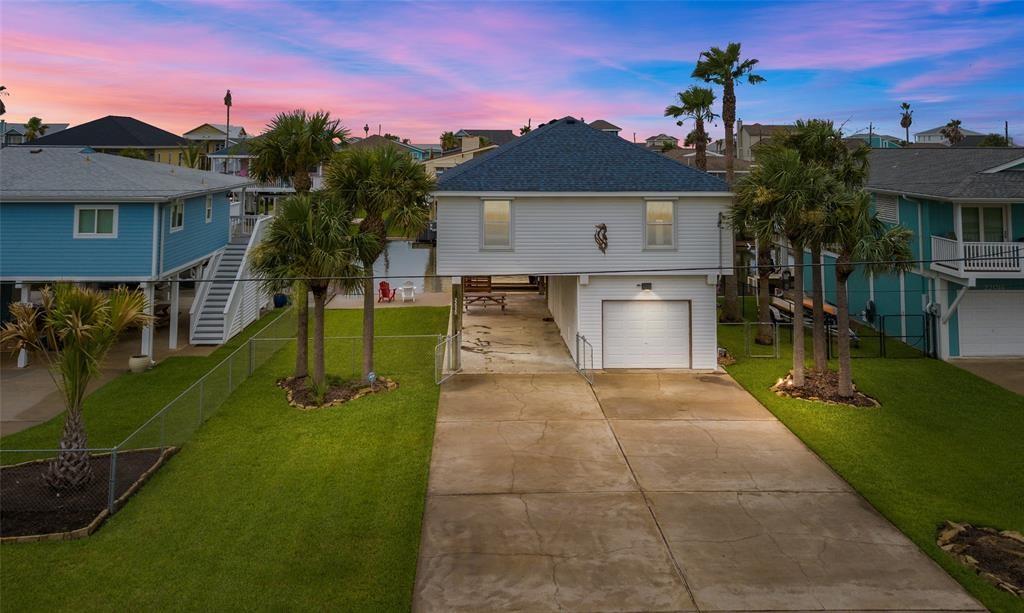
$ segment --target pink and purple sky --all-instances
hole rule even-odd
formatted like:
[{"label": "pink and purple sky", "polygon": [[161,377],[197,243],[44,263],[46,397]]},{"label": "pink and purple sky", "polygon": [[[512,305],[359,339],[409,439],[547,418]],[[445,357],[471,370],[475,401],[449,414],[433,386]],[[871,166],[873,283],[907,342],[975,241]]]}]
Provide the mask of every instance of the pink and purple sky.
[{"label": "pink and purple sky", "polygon": [[640,139],[664,131],[681,137],[687,131],[661,115],[676,93],[693,83],[689,75],[701,49],[740,40],[746,56],[758,58],[765,84],[738,87],[738,116],[747,123],[787,123],[799,118],[832,118],[850,133],[875,125],[876,131],[901,136],[899,102],[909,101],[915,110],[912,132],[938,126],[955,117],[975,132],[1002,132],[1005,119],[1017,143],[1024,143],[1024,3],[1019,1],[867,2],[598,3],[492,2],[235,2],[230,0],[138,2],[27,2],[4,0],[0,5],[0,82],[8,87],[6,120],[14,122],[36,115],[48,122],[77,124],[109,114],[130,115],[178,134],[206,122],[224,123],[223,94],[228,87],[233,93],[232,122],[258,134],[276,112],[299,107],[329,110],[358,136],[364,124],[420,142],[438,142],[440,131],[464,128],[514,129],[570,114],[590,121],[601,117],[623,127],[623,137]]}]

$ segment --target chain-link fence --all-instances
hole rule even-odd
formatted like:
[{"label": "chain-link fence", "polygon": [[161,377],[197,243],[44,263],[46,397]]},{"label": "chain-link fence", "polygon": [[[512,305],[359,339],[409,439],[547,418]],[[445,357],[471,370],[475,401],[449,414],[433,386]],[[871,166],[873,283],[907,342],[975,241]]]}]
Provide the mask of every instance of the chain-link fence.
[{"label": "chain-link fence", "polygon": [[[287,339],[275,338],[288,330],[294,330],[294,310],[290,309],[281,313],[153,415],[113,448],[67,449],[16,449],[0,448],[0,462],[3,466],[4,494],[2,513],[5,536],[59,531],[62,525],[68,531],[81,529],[105,510],[112,514],[117,510],[119,500],[126,496],[142,474],[153,468],[167,449],[184,444],[205,421],[219,409],[233,392],[261,366],[287,344]],[[52,488],[41,476],[53,459],[62,454],[73,463],[78,462],[77,471],[87,462],[92,475],[77,485]]]}]

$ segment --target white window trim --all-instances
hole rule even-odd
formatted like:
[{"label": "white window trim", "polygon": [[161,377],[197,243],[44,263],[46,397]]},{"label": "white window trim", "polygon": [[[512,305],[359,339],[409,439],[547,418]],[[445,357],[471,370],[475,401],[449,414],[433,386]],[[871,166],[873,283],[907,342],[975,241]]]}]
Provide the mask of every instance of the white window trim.
[{"label": "white window trim", "polygon": [[[170,208],[169,209],[169,233],[175,233],[184,229],[185,221],[185,202],[182,200],[172,201]],[[175,218],[175,208],[180,205],[182,210],[181,221],[181,226],[174,226]]]},{"label": "white window trim", "polygon": [[[116,239],[118,235],[119,205],[89,205],[76,205],[74,210],[73,221],[73,239]],[[113,210],[113,230],[111,234],[88,233],[79,233],[79,215],[81,210]]]},{"label": "white window trim", "polygon": [[[479,242],[481,251],[486,251],[509,252],[514,251],[514,247],[515,235],[514,231],[515,207],[512,198],[490,198],[486,199],[482,199],[480,205],[480,224],[479,226],[480,238]],[[509,206],[508,246],[489,246],[485,244],[486,230],[485,232],[486,224],[485,214],[486,202],[507,202]]]},{"label": "white window trim", "polygon": [[204,219],[207,224],[211,223],[213,219],[214,214],[213,210],[213,206],[214,202],[212,193],[206,196],[204,212]]},{"label": "white window trim", "polygon": [[[642,233],[641,242],[644,251],[669,251],[677,249],[677,236],[678,210],[677,201],[673,199],[659,198],[646,198],[641,209],[641,229]],[[647,208],[648,204],[653,202],[662,203],[670,203],[672,207],[672,217],[671,245],[649,245],[647,241],[647,229],[648,225],[647,216]]]}]

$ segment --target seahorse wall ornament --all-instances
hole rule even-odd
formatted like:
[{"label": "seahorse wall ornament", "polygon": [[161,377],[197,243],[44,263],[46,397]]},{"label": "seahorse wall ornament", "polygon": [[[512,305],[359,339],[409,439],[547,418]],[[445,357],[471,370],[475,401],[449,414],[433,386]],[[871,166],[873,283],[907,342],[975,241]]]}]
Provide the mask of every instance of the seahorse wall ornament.
[{"label": "seahorse wall ornament", "polygon": [[603,222],[595,226],[594,240],[601,252],[605,253],[608,246],[607,227]]}]

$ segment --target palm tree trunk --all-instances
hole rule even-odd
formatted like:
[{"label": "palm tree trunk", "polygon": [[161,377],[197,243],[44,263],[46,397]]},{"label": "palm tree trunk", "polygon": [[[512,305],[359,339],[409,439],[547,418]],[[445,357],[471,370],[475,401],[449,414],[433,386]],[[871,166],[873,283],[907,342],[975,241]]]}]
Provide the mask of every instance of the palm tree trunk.
[{"label": "palm tree trunk", "polygon": [[794,310],[792,338],[793,346],[793,362],[792,377],[793,385],[801,388],[804,384],[805,342],[803,309],[804,291],[804,274],[803,257],[804,251],[802,243],[792,242],[792,250],[796,255],[793,278],[794,284],[793,296]]},{"label": "palm tree trunk", "polygon": [[853,397],[852,366],[850,349],[848,301],[846,282],[850,275],[837,266],[836,273],[837,341],[839,367],[838,396],[847,397]]},{"label": "palm tree trunk", "polygon": [[293,175],[292,180],[293,186],[297,194],[298,193],[305,193],[310,191],[312,182],[308,171],[300,170]]},{"label": "palm tree trunk", "polygon": [[[362,373],[363,379],[368,379],[370,374],[374,369],[374,319],[375,295],[374,280],[371,272],[367,272],[368,276],[364,280],[363,333],[363,364]],[[364,262],[365,270],[372,271],[373,262]]]},{"label": "palm tree trunk", "polygon": [[812,265],[809,270],[812,277],[812,305],[813,321],[812,328],[813,366],[815,371],[824,372],[828,369],[827,360],[827,344],[824,307],[824,288],[820,265],[821,259],[821,245],[816,243],[811,245],[811,253]]},{"label": "palm tree trunk", "polygon": [[305,283],[297,280],[294,285],[297,330],[296,328],[296,358],[294,378],[305,378],[308,374],[308,290]]},{"label": "palm tree trunk", "polygon": [[[727,80],[723,87],[723,98],[722,117],[725,129],[725,147],[726,181],[732,187],[734,175],[734,167],[735,145],[733,130],[735,119],[735,109],[736,101],[732,80]],[[739,304],[739,290],[738,281],[733,270],[723,278],[724,296],[723,321],[730,322],[737,322],[741,320]],[[730,256],[735,268],[736,256],[733,240],[729,240]]]},{"label": "palm tree trunk", "polygon": [[703,119],[699,117],[696,120],[697,142],[695,143],[696,153],[696,164],[699,169],[705,171],[707,170],[707,155],[706,157],[707,142]]},{"label": "palm tree trunk", "polygon": [[318,288],[313,291],[314,306],[313,327],[313,380],[316,385],[323,385],[325,381],[325,352],[324,348],[325,336],[325,314],[326,288],[322,289]]},{"label": "palm tree trunk", "polygon": [[723,88],[723,96],[722,117],[725,130],[725,149],[726,181],[730,186],[733,184],[734,174],[735,142],[733,131],[735,119],[736,100],[733,81],[730,79],[725,81]]},{"label": "palm tree trunk", "polygon": [[85,450],[88,446],[87,434],[82,419],[81,406],[69,408],[66,414],[58,455],[50,464],[49,469],[44,478],[48,485],[56,489],[65,489],[75,487],[87,482],[92,479],[93,473],[90,461],[90,454]]},{"label": "palm tree trunk", "polygon": [[757,254],[758,262],[758,331],[755,342],[761,345],[771,345],[773,341],[773,328],[770,322],[769,302],[770,298],[769,287],[769,279],[771,272],[770,245],[765,241],[759,241]]}]

